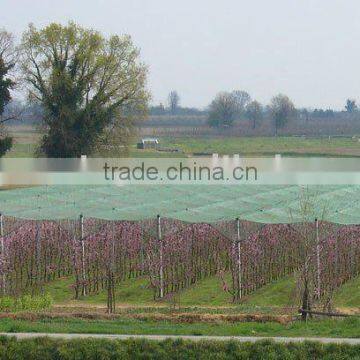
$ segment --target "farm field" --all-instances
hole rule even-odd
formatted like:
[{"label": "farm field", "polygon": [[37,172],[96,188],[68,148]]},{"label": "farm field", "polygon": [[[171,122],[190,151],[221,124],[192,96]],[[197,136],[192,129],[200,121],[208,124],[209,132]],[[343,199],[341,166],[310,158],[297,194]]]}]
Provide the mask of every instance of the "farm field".
[{"label": "farm field", "polygon": [[[136,145],[137,139],[134,139],[134,143],[130,149],[129,157],[178,157],[196,154],[200,155],[216,153],[221,154],[238,154],[250,156],[270,156],[280,153],[286,156],[337,156],[360,157],[360,143],[357,138],[344,137],[320,138],[290,137],[215,137],[211,138],[201,137],[160,137],[160,147],[166,150],[178,150],[178,152],[168,151],[142,150],[136,149]],[[6,156],[9,157],[29,157],[33,156],[36,148],[36,144],[40,137],[39,133],[33,127],[17,126],[10,128],[9,134],[14,137],[15,143],[12,149]]]},{"label": "farm field", "polygon": [[[352,318],[334,323],[333,333],[328,329],[318,335],[348,336],[348,327],[359,321],[360,310],[359,243],[359,227],[355,225],[336,225],[323,222],[319,224],[322,236],[318,246],[315,241],[314,224],[261,224],[237,220],[241,236],[238,244],[233,239],[234,222],[221,222],[214,226],[205,223],[189,224],[169,219],[159,222],[164,234],[159,241],[155,222],[151,219],[138,222],[120,221],[106,221],[88,218],[80,222],[67,220],[51,221],[22,220],[6,216],[2,218],[5,232],[2,242],[5,252],[5,276],[0,278],[1,287],[7,296],[0,298],[0,305],[3,313],[0,324],[17,331],[33,327],[34,331],[59,331],[59,323],[64,318],[74,321],[84,320],[83,326],[76,324],[67,331],[77,331],[77,326],[85,331],[100,331],[106,325],[91,322],[87,330],[85,325],[88,318],[98,321],[114,319],[123,324],[118,330],[130,333],[150,333],[155,326],[159,334],[216,334],[247,334],[250,330],[263,335],[268,331],[281,336],[297,325],[300,319],[299,308],[308,309],[303,296],[311,297],[311,310],[341,313]],[[308,271],[304,272],[304,259],[307,259]],[[353,328],[350,336],[360,336]],[[311,289],[303,286],[304,278]],[[27,328],[29,319],[36,320]],[[66,330],[67,320],[62,323]],[[342,330],[336,331],[338,324]]]},{"label": "farm field", "polygon": [[185,138],[162,138],[161,143],[165,147],[172,147],[177,148],[186,153],[200,153],[239,154],[253,156],[260,156],[273,155],[279,153],[290,156],[304,155],[305,156],[312,156],[316,155],[323,156],[360,156],[360,143],[358,139],[346,138],[313,138],[291,137],[253,137],[199,138],[194,138],[189,137]]},{"label": "farm field", "polygon": [[[220,239],[218,234],[199,224],[198,247],[188,240],[195,234],[180,227],[185,237],[174,235],[165,236],[164,271],[164,298],[160,300],[159,260],[154,227],[148,228],[147,249],[150,255],[144,262],[140,228],[117,224],[117,243],[114,255],[110,255],[110,235],[115,229],[108,224],[108,231],[97,233],[98,225],[88,224],[88,229],[94,229],[87,235],[85,267],[87,285],[82,279],[80,243],[72,244],[72,238],[80,236],[74,228],[58,228],[45,221],[41,231],[40,250],[35,245],[37,228],[29,224],[7,237],[12,274],[8,280],[17,293],[28,294],[32,286],[39,293],[49,294],[53,301],[51,308],[36,310],[30,314],[24,309],[13,314],[10,308],[0,319],[0,331],[13,332],[75,332],[127,334],[283,336],[307,336],[360,337],[358,316],[339,320],[317,318],[304,322],[283,320],[292,318],[299,319],[298,309],[302,306],[298,287],[299,274],[294,274],[303,264],[301,256],[301,243],[296,233],[284,227],[264,227],[262,234],[257,226],[249,228],[242,252],[242,277],[244,293],[240,301],[234,304],[233,297],[238,290],[231,279],[236,276],[236,255],[224,237],[216,246],[209,239]],[[311,139],[286,137],[270,138],[164,138],[159,139],[163,148],[180,150],[176,152],[137,150],[134,145],[131,149],[130,156],[185,156],[216,153],[256,156],[277,154],[312,156],[360,156],[360,144],[356,138]],[[358,229],[354,227],[339,233],[339,268],[334,268],[332,248],[324,239],[321,261],[326,271],[322,272],[322,301],[329,293],[333,295],[332,310],[351,315],[360,314],[360,281],[357,256],[359,249],[355,240],[344,247],[340,245],[347,239],[346,231],[353,231],[352,239],[358,239]],[[17,143],[9,156],[21,157],[32,156],[38,136],[32,129],[19,129],[15,134]],[[227,321],[223,316],[253,316],[256,321],[249,321],[244,317],[237,321]],[[109,273],[109,258],[117,264],[114,274]],[[106,318],[110,297],[113,314],[111,320]],[[217,266],[226,270],[224,274],[215,274]],[[80,293],[86,285],[88,293],[84,296]],[[40,259],[39,269],[33,266]],[[338,279],[332,275],[336,272],[340,273]],[[111,285],[113,275],[118,280]],[[26,247],[21,245],[27,236]],[[347,267],[348,263],[354,264],[353,268]]]},{"label": "farm field", "polygon": [[[211,278],[201,282],[192,288],[184,290],[181,295],[180,308],[172,309],[170,301],[151,301],[151,292],[146,290],[146,279],[127,280],[117,287],[118,308],[116,314],[106,316],[105,311],[106,296],[105,292],[90,296],[85,299],[73,300],[71,286],[72,279],[55,280],[44,288],[53,297],[54,305],[51,310],[32,313],[3,314],[0,320],[0,331],[5,332],[89,333],[116,334],[203,335],[232,336],[273,336],[344,337],[360,338],[360,318],[330,319],[318,319],[305,322],[285,320],[296,314],[296,307],[286,307],[293,302],[294,278],[285,278],[268,285],[247,297],[241,305],[233,305],[221,290],[219,279]],[[337,290],[335,305],[346,305],[360,309],[360,276]],[[226,320],[226,316],[236,316],[241,320],[241,314],[257,314],[260,318],[256,321],[237,320],[239,321]],[[349,302],[349,293],[355,294]],[[341,311],[347,311],[342,306]]]},{"label": "farm field", "polygon": [[[175,309],[171,300],[167,299],[154,301],[146,278],[129,279],[118,285],[116,290],[117,306],[116,314],[106,316],[106,291],[77,300],[73,299],[72,283],[75,279],[69,278],[56,280],[46,285],[44,291],[52,297],[54,304],[49,310],[32,313],[3,314],[0,320],[0,331],[7,332],[87,333],[119,334],[204,335],[231,336],[272,336],[345,337],[360,338],[360,318],[330,319],[318,319],[305,322],[289,320],[297,314],[297,308],[294,304],[295,279],[290,276],[267,285],[248,296],[238,305],[232,304],[229,296],[222,290],[219,278],[211,277],[188,289],[183,290],[178,297],[178,302]],[[360,276],[339,288],[336,293],[334,305],[338,311],[353,313],[360,310]],[[258,320],[247,321],[245,316],[258,317]],[[239,320],[234,322],[234,316]]]}]

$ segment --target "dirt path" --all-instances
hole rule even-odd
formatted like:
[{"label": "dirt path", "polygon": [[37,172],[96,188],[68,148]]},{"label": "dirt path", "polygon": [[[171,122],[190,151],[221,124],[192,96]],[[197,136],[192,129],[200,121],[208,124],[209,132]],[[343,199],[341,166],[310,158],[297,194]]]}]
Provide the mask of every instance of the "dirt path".
[{"label": "dirt path", "polygon": [[198,336],[164,335],[120,335],[98,334],[71,334],[49,333],[0,333],[0,336],[16,337],[18,339],[25,339],[41,337],[45,337],[70,340],[71,339],[83,339],[88,338],[95,339],[93,338],[114,340],[137,339],[144,339],[157,341],[161,341],[167,339],[179,339],[195,341],[230,341],[230,340],[242,342],[255,342],[261,340],[271,340],[280,343],[285,343],[309,341],[315,342],[341,344],[360,345],[360,338],[326,338],[318,337],[320,338],[312,337],[252,337],[230,336]]}]

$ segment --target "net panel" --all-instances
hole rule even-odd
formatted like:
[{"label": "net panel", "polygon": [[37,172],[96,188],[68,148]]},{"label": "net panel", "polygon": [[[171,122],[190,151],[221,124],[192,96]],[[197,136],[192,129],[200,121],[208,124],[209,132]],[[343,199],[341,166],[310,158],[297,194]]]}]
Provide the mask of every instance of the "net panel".
[{"label": "net panel", "polygon": [[165,218],[169,218],[190,223],[211,223],[232,220],[238,217],[247,221],[263,223],[292,223],[312,221],[316,218],[329,222],[341,224],[360,224],[360,186],[306,186],[256,185],[221,186],[217,185],[167,185],[97,186],[64,186],[46,186],[0,191],[0,211],[5,215],[24,219],[43,220],[78,219],[81,213],[86,217],[107,220],[137,221],[156,218],[158,214]]}]

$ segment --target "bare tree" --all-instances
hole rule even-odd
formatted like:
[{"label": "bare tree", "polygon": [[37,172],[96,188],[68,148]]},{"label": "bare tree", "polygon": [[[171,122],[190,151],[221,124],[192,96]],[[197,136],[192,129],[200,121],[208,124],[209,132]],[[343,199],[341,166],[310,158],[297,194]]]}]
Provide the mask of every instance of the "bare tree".
[{"label": "bare tree", "polygon": [[287,95],[279,94],[271,99],[270,110],[274,121],[275,129],[275,137],[278,133],[278,129],[284,126],[295,113],[295,107],[293,103]]},{"label": "bare tree", "polygon": [[177,92],[176,90],[173,90],[169,93],[168,98],[168,103],[171,113],[174,114],[176,113],[177,109],[179,106],[180,101],[180,97]]},{"label": "bare tree", "polygon": [[356,100],[351,99],[347,99],[346,103],[345,108],[348,113],[352,113],[357,110]]},{"label": "bare tree", "polygon": [[247,106],[251,101],[251,97],[246,91],[240,90],[234,90],[232,93],[236,102],[238,109],[238,114],[239,116],[244,115]]},{"label": "bare tree", "polygon": [[0,57],[3,61],[6,66],[15,65],[17,58],[17,52],[16,48],[14,44],[14,35],[8,32],[4,29],[0,29]]},{"label": "bare tree", "polygon": [[262,119],[263,115],[263,108],[261,104],[257,101],[255,100],[251,102],[246,106],[246,114],[250,121],[251,120],[252,121],[252,125],[253,129],[255,129],[258,122]]}]

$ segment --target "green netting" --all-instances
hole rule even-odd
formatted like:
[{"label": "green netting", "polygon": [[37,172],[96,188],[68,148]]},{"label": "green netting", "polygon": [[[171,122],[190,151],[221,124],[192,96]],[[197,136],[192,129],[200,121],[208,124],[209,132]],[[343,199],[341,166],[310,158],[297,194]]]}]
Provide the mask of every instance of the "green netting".
[{"label": "green netting", "polygon": [[4,215],[27,219],[42,220],[75,219],[81,214],[88,217],[110,220],[128,220],[135,221],[154,218],[159,214],[163,217],[194,223],[211,223],[238,218],[254,222],[269,223],[290,223],[308,221],[312,221],[316,218],[330,222],[342,224],[360,224],[360,186],[342,186],[338,185],[330,186],[312,186],[250,185],[227,186],[219,185],[163,185],[93,186],[63,186],[46,186],[0,191],[0,210]]}]

